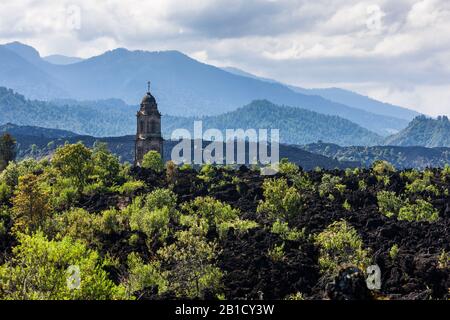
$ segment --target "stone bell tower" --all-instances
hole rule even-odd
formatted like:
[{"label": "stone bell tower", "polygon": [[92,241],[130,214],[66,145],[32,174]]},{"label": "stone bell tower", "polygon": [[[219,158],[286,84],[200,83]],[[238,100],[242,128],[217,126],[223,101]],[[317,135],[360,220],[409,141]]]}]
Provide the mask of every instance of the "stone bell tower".
[{"label": "stone bell tower", "polygon": [[163,157],[163,140],[161,132],[161,115],[158,110],[156,101],[150,92],[150,82],[148,82],[148,90],[141,103],[140,109],[137,113],[137,131],[135,143],[135,166],[141,166],[144,155],[150,151],[154,150],[160,153],[161,157]]}]

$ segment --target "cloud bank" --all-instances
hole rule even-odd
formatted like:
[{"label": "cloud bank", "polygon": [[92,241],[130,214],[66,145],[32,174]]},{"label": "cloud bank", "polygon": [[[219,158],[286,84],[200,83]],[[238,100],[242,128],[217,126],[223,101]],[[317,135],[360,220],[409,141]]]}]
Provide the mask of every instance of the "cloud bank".
[{"label": "cloud bank", "polygon": [[406,106],[431,115],[444,114],[450,115],[450,2],[445,0],[373,0],[369,1],[333,0],[189,0],[103,0],[99,1],[77,0],[17,0],[0,2],[0,42],[19,40],[34,46],[44,55],[57,53],[74,56],[89,57],[117,47],[150,50],[180,50],[202,61],[221,66],[234,66],[262,76],[305,87],[342,87],[360,92],[381,100]]}]

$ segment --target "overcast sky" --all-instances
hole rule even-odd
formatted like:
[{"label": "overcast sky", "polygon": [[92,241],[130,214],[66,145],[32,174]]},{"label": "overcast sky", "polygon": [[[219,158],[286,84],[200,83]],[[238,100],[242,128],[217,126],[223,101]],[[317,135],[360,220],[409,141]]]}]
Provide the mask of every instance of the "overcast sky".
[{"label": "overcast sky", "polygon": [[148,50],[179,50],[201,61],[219,66],[233,66],[256,74],[303,87],[340,87],[354,90],[381,100],[412,108],[431,115],[444,114],[450,115],[450,1],[446,0],[308,0],[97,0],[1,0],[0,5],[0,42],[19,41],[32,45],[44,55],[55,54],[88,57],[119,47]]}]

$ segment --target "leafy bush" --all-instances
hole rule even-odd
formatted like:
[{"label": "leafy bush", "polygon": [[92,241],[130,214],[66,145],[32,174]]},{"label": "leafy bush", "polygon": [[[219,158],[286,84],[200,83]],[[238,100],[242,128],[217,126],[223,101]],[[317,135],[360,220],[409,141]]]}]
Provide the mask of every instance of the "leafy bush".
[{"label": "leafy bush", "polygon": [[279,167],[279,171],[280,173],[285,175],[290,178],[292,178],[296,176],[300,171],[299,167],[295,164],[288,161],[288,159],[284,158],[280,160]]},{"label": "leafy bush", "polygon": [[434,208],[432,204],[424,200],[419,199],[413,204],[407,204],[401,208],[398,216],[398,220],[405,220],[410,222],[415,221],[422,221],[433,222],[439,219],[439,215],[438,211]]},{"label": "leafy bush", "polygon": [[325,197],[331,194],[336,190],[342,193],[345,191],[346,187],[345,185],[341,184],[342,180],[342,178],[328,174],[324,174],[322,178],[321,182],[318,188],[319,193],[321,197]]},{"label": "leafy bush", "polygon": [[406,189],[407,192],[412,193],[421,193],[427,191],[432,193],[437,196],[439,195],[439,191],[437,187],[436,186],[432,184],[432,179],[434,175],[433,172],[427,170],[423,173],[423,177],[422,178],[418,177],[414,179],[411,183],[407,184]]},{"label": "leafy bush", "polygon": [[392,217],[396,217],[399,213],[401,208],[404,206],[405,202],[393,192],[386,191],[382,191],[377,194],[378,205],[380,213],[390,218]]},{"label": "leafy bush", "polygon": [[385,175],[389,175],[395,172],[396,172],[395,167],[387,161],[382,160],[378,160],[374,162],[372,166],[372,170],[376,175],[381,176]]},{"label": "leafy bush", "polygon": [[131,180],[133,181],[128,181],[119,187],[118,187],[114,190],[117,190],[120,194],[124,195],[129,196],[133,195],[136,191],[145,187],[145,183],[143,181],[137,180]]},{"label": "leafy bush", "polygon": [[288,186],[286,179],[269,179],[264,181],[263,186],[263,192],[265,200],[260,202],[257,209],[257,212],[267,215],[273,221],[280,219],[284,221],[287,221],[299,213],[302,202],[299,194],[296,188]]},{"label": "leafy bush", "polygon": [[158,290],[158,294],[161,294],[167,291],[167,282],[164,278],[161,269],[160,262],[156,261],[153,261],[147,264],[145,264],[140,256],[137,253],[133,252],[127,257],[127,262],[129,269],[129,274],[124,284],[128,297],[131,297],[131,295],[146,288],[156,287]]},{"label": "leafy bush", "polygon": [[197,197],[196,199],[183,205],[182,207],[184,214],[180,220],[181,224],[197,230],[201,234],[206,234],[210,230],[216,230],[221,236],[225,235],[229,228],[237,228],[237,231],[244,232],[251,228],[255,227],[255,224],[249,221],[241,220],[239,219],[240,211],[231,207],[231,206],[215,199],[211,197]]},{"label": "leafy bush", "polygon": [[[102,262],[97,252],[87,249],[84,245],[69,238],[64,238],[59,241],[50,241],[40,232],[34,235],[19,235],[19,245],[13,248],[13,258],[5,264],[0,266],[0,299],[50,300],[80,299],[84,300],[97,299],[101,300],[108,299],[125,299],[125,289],[121,286],[117,286],[108,278],[107,274],[102,268]],[[70,275],[67,270],[71,266],[79,267],[79,289],[71,289],[68,285]]]},{"label": "leafy bush", "polygon": [[215,265],[218,255],[217,244],[208,242],[202,236],[194,234],[188,231],[181,231],[176,234],[176,242],[158,250],[158,254],[161,260],[163,268],[163,273],[168,285],[168,290],[172,291],[179,297],[192,299],[197,298],[202,298],[206,289],[215,294],[220,293],[222,285],[221,280],[223,275],[221,270]]},{"label": "leafy bush", "polygon": [[73,239],[81,242],[87,245],[92,245],[96,243],[96,234],[100,228],[100,221],[98,216],[90,213],[82,208],[76,208],[69,211],[67,211],[55,217],[56,223],[56,229],[58,233],[56,238],[61,239],[65,237],[69,237]]},{"label": "leafy bush", "polygon": [[392,260],[395,260],[398,255],[399,251],[399,248],[397,244],[394,244],[391,248],[389,252],[389,255]]},{"label": "leafy bush", "polygon": [[288,223],[277,220],[272,226],[271,232],[275,234],[276,234],[280,235],[281,239],[289,241],[297,241],[302,238],[304,237],[304,232],[300,231],[299,231],[295,228],[291,229],[290,227],[289,229]]},{"label": "leafy bush", "polygon": [[0,204],[9,202],[10,199],[12,195],[12,191],[11,187],[6,184],[6,182],[0,182]]},{"label": "leafy bush", "polygon": [[363,248],[363,242],[355,229],[345,221],[335,221],[322,232],[315,237],[315,244],[320,248],[319,264],[323,272],[330,275],[336,275],[342,265],[352,265],[360,268],[364,271],[370,263],[369,250]]},{"label": "leafy bush", "polygon": [[248,220],[234,219],[236,220],[229,221],[225,221],[219,224],[218,227],[219,238],[224,238],[230,228],[234,229],[237,233],[241,235],[246,233],[248,230],[256,228],[259,226],[258,223],[254,222],[255,221]]},{"label": "leafy bush", "polygon": [[142,207],[131,211],[130,220],[130,226],[132,230],[137,230],[146,234],[148,241],[152,241],[155,236],[163,243],[168,236],[170,231],[169,224],[172,219],[176,219],[178,214],[176,210],[176,195],[171,191],[167,189],[156,189],[146,197]]},{"label": "leafy bush", "polygon": [[129,227],[129,217],[124,212],[114,209],[110,209],[102,212],[100,223],[100,231],[107,234],[119,234],[125,230]]},{"label": "leafy bush", "polygon": [[279,245],[275,245],[272,249],[268,250],[267,256],[273,261],[276,262],[280,262],[284,260],[285,258],[285,250],[284,252],[285,244],[283,243]]},{"label": "leafy bush", "polygon": [[142,165],[143,168],[150,169],[156,172],[162,172],[164,169],[164,164],[161,155],[156,151],[152,150],[150,151],[144,155]]}]

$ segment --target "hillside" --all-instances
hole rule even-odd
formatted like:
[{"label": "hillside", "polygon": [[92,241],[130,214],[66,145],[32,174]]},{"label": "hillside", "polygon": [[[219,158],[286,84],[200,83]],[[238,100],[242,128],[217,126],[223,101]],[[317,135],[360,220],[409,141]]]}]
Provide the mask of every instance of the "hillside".
[{"label": "hillside", "polygon": [[[19,91],[31,98],[45,100],[60,98],[72,98],[78,100],[97,100],[113,98],[123,99],[129,104],[137,104],[141,98],[148,80],[153,81],[152,89],[163,113],[178,116],[185,115],[189,116],[214,115],[233,110],[254,100],[266,99],[278,104],[283,104],[302,108],[329,115],[337,115],[384,136],[407,127],[407,120],[369,112],[327,100],[319,96],[303,94],[292,90],[284,85],[237,75],[209,65],[201,63],[177,51],[168,51],[152,52],[117,49],[79,62],[66,65],[56,65],[43,60],[33,48],[16,43],[13,45],[1,46],[0,59],[4,63],[0,65],[0,84]],[[14,66],[15,70],[11,77],[3,76],[10,66]],[[39,71],[42,75],[42,82],[39,82]],[[41,84],[36,88],[36,83]]]},{"label": "hillside", "polygon": [[[384,103],[352,91],[346,90],[339,88],[324,88],[310,89],[302,88],[297,86],[287,85],[293,91],[308,95],[319,96],[328,100],[376,114],[388,116],[410,121],[415,117],[420,115],[418,112],[402,107],[387,103]],[[240,69],[231,67],[224,67],[223,69],[228,72],[238,75],[260,80],[273,83],[281,83],[275,80],[256,76]]]},{"label": "hillside", "polygon": [[[22,96],[4,88],[0,88],[0,124],[11,123],[69,130],[79,134],[97,136],[117,136],[134,134],[136,129],[135,113],[138,107],[128,105],[121,100],[113,99],[97,101],[56,100],[51,102],[47,102],[35,100],[31,101]],[[298,108],[277,106],[267,101],[257,101],[247,106],[223,115],[207,117],[203,118],[205,128],[217,128],[223,130],[227,128],[256,128],[281,128],[281,142],[291,144],[301,144],[315,142],[319,140],[346,145],[373,145],[382,141],[381,137],[347,120],[334,116],[329,116]],[[192,128],[194,118],[163,116],[162,121],[163,135],[169,138],[173,130],[179,128]]]},{"label": "hillside", "polygon": [[420,116],[415,118],[405,129],[398,133],[387,138],[385,142],[386,145],[411,146],[436,147],[450,147],[450,122],[448,118],[444,116],[437,119],[428,118],[424,116]]},{"label": "hillside", "polygon": [[445,165],[450,164],[450,148],[407,147],[385,146],[361,147],[354,146],[344,147],[335,144],[319,143],[314,143],[299,147],[305,150],[316,154],[320,154],[328,157],[342,161],[355,161],[362,164],[363,166],[368,167],[372,165],[375,160],[384,160],[389,162],[399,169],[406,169],[410,168],[423,169],[430,167],[443,168]]},{"label": "hillside", "polygon": [[[224,132],[228,128],[256,129],[263,128],[280,129],[280,138],[281,142],[291,144],[305,144],[319,141],[320,140],[345,145],[375,145],[382,141],[381,137],[345,119],[335,116],[330,116],[317,113],[303,109],[276,105],[266,100],[260,100],[231,112],[216,116],[204,117],[202,119],[204,128],[216,128]],[[170,132],[177,128],[188,128],[192,133],[193,129],[193,118],[169,118],[163,120],[163,127]]]}]

